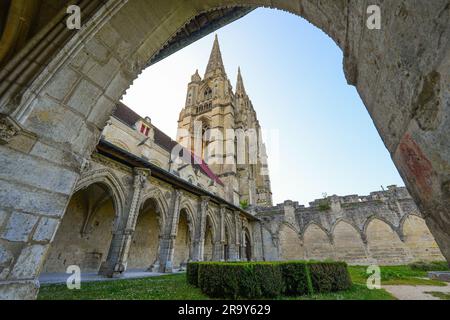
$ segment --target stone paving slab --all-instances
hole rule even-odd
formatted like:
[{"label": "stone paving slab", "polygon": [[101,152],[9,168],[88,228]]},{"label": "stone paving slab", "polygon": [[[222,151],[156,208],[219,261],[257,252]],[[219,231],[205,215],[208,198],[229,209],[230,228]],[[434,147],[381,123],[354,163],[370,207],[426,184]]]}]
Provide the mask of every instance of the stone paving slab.
[{"label": "stone paving slab", "polygon": [[432,272],[428,272],[428,276],[430,279],[437,280],[441,281],[450,282],[450,272],[444,271],[434,271]]},{"label": "stone paving slab", "polygon": [[438,298],[424,292],[441,292],[450,294],[450,284],[445,287],[441,286],[419,286],[397,285],[386,285],[381,287],[400,300],[442,300]]}]

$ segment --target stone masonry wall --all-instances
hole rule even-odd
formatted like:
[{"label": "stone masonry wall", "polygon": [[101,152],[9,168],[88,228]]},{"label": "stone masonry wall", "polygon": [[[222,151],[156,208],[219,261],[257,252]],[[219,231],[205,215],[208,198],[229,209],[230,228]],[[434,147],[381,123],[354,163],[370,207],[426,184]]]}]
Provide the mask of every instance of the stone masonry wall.
[{"label": "stone masonry wall", "polygon": [[343,197],[333,196],[311,202],[309,207],[302,206],[295,202],[288,201],[271,208],[258,208],[258,217],[262,220],[263,230],[263,239],[265,251],[270,253],[265,259],[279,259],[283,260],[302,259],[312,259],[323,260],[327,259],[344,260],[351,264],[373,264],[388,265],[403,264],[421,260],[429,261],[444,260],[444,259],[420,212],[404,187],[389,186],[387,191],[374,192],[367,196],[352,195]]}]

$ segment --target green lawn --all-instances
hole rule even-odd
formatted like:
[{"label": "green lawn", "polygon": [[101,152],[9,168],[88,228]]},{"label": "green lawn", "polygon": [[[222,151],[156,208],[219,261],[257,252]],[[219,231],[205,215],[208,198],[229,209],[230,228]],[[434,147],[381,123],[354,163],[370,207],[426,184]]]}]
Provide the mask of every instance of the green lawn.
[{"label": "green lawn", "polygon": [[81,290],[68,290],[65,284],[51,285],[42,285],[38,297],[39,300],[75,300],[79,299],[84,300],[154,300],[154,299],[163,300],[177,299],[182,300],[194,300],[207,299],[207,296],[203,295],[200,290],[187,284],[185,273],[181,274],[167,275],[156,277],[137,279],[117,280],[97,282],[81,283]]},{"label": "green lawn", "polygon": [[[99,300],[103,299],[112,300],[189,300],[210,299],[197,288],[191,286],[186,283],[186,277],[184,273],[150,278],[83,283],[80,290],[68,290],[66,285],[42,285],[38,296],[38,300]],[[367,267],[359,266],[350,266],[349,270],[354,284],[350,289],[342,292],[296,297],[283,297],[279,299],[294,300],[391,300],[395,298],[384,290],[369,290],[366,286],[366,280],[369,275],[365,273]],[[444,282],[421,279],[426,276],[427,272],[407,266],[387,266],[381,268],[381,285],[397,285],[401,284],[414,285],[446,285]]]}]

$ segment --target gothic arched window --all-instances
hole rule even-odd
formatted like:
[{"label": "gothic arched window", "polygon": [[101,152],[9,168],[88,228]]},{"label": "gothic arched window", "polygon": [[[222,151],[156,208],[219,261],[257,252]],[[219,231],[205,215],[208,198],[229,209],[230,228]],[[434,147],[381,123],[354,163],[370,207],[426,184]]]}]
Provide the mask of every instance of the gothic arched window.
[{"label": "gothic arched window", "polygon": [[212,97],[212,92],[211,87],[210,89],[209,87],[205,89],[204,93],[204,97],[207,101],[207,99],[211,99]]}]

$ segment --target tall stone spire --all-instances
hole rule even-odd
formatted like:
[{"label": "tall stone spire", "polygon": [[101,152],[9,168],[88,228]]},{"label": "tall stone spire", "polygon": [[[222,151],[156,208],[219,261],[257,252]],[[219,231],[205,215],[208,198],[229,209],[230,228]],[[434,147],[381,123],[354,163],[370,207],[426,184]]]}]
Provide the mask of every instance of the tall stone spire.
[{"label": "tall stone spire", "polygon": [[245,87],[244,86],[242,77],[240,67],[238,69],[238,73],[236,87],[236,94],[239,95],[246,95]]},{"label": "tall stone spire", "polygon": [[221,53],[218,39],[217,34],[216,34],[212,50],[210,56],[208,64],[206,70],[204,78],[207,78],[213,76],[217,71],[217,70],[224,75],[227,73],[225,73],[225,69],[224,67]]}]

